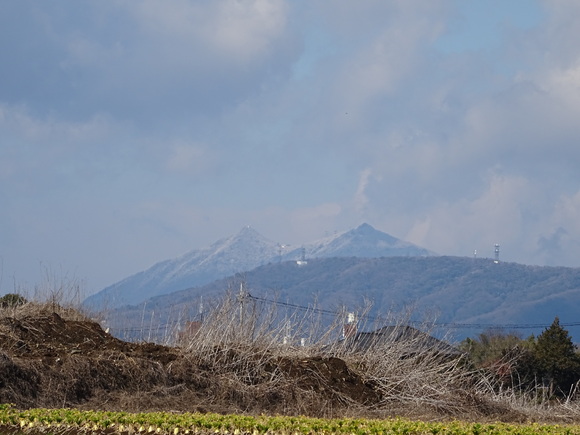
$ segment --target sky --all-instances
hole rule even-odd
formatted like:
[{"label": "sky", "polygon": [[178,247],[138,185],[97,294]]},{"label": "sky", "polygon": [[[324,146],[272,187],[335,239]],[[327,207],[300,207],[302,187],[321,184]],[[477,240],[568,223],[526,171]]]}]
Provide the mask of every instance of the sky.
[{"label": "sky", "polygon": [[191,0],[53,0],[0,0],[0,293],[37,285],[49,275],[78,278],[88,295],[163,260],[205,247],[250,225],[272,241],[297,246],[365,222],[382,231],[445,255],[493,257],[495,243],[501,244],[501,260],[529,264],[580,267],[580,29],[580,3],[576,0]]}]

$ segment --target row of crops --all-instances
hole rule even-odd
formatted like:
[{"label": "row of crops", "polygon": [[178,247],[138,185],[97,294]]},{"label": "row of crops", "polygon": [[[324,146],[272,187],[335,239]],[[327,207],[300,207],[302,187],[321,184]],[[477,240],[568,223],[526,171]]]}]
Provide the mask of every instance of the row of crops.
[{"label": "row of crops", "polygon": [[18,410],[9,405],[0,405],[0,433],[32,433],[57,434],[98,433],[109,434],[119,433],[134,434],[232,434],[236,435],[283,434],[293,435],[312,434],[453,434],[461,435],[496,434],[580,434],[580,425],[552,425],[534,424],[524,425],[500,423],[485,424],[454,421],[450,422],[422,422],[398,418],[383,420],[359,419],[323,419],[300,417],[227,415],[190,413],[177,414],[169,413],[132,413],[93,411],[84,411],[73,409],[44,409]]}]

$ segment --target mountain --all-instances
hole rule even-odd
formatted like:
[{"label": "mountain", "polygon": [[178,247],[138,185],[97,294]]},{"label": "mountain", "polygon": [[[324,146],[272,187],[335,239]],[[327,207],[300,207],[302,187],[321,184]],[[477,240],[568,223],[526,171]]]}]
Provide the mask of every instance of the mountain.
[{"label": "mountain", "polygon": [[352,230],[334,235],[306,245],[302,248],[294,250],[283,258],[288,259],[299,258],[302,251],[309,258],[350,257],[373,258],[397,256],[427,256],[436,255],[435,253],[415,245],[409,242],[403,241],[383,232],[377,230],[368,224],[365,223]]},{"label": "mountain", "polygon": [[203,284],[240,272],[253,269],[258,266],[269,262],[278,255],[279,251],[278,245],[264,237],[251,227],[246,226],[238,234],[220,240],[206,248],[192,251],[176,259],[159,262],[150,268],[129,277],[104,289],[98,293],[87,298],[84,303],[87,307],[96,308],[116,307],[121,305],[138,303],[151,297]]},{"label": "mountain", "polygon": [[242,275],[216,281],[201,287],[192,288],[153,298],[137,306],[125,307],[109,313],[108,323],[118,335],[131,328],[151,333],[147,325],[166,325],[197,317],[203,297],[203,306],[210,307],[212,299],[222,297],[228,288],[237,292],[241,283],[252,296],[263,299],[280,301],[292,311],[297,306],[311,306],[315,304],[323,310],[334,311],[344,307],[349,310],[359,311],[366,301],[372,302],[370,317],[383,318],[392,313],[404,313],[411,307],[413,320],[427,320],[434,316],[458,339],[474,335],[492,325],[512,325],[524,336],[539,333],[558,316],[562,324],[577,324],[569,329],[571,334],[580,340],[580,320],[576,309],[580,304],[580,268],[530,266],[463,257],[429,256],[428,257],[332,258],[311,259],[302,268],[294,261],[263,265]]},{"label": "mountain", "polygon": [[243,228],[238,234],[220,240],[208,247],[200,250],[194,250],[176,259],[163,261],[144,271],[138,273],[108,287],[86,299],[84,303],[87,307],[100,310],[127,304],[136,304],[152,297],[192,287],[200,286],[234,274],[251,270],[261,265],[280,262],[284,260],[299,260],[303,254],[309,258],[328,257],[351,257],[424,256],[434,254],[429,251],[380,231],[367,224],[362,224],[357,228],[308,244],[284,254],[282,246],[266,238],[249,226]]}]

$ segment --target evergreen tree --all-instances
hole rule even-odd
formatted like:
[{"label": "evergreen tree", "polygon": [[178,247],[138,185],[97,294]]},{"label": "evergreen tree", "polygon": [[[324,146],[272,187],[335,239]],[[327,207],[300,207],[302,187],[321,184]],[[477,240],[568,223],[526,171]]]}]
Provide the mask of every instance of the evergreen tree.
[{"label": "evergreen tree", "polygon": [[471,360],[475,367],[484,369],[493,374],[502,387],[506,386],[526,389],[534,386],[535,380],[535,360],[533,352],[535,341],[533,336],[525,340],[513,332],[505,332],[501,330],[488,330],[481,333],[474,339],[467,338],[459,345],[459,349],[469,354]]},{"label": "evergreen tree", "polygon": [[534,351],[537,364],[538,373],[546,386],[549,386],[551,394],[563,396],[567,395],[570,391],[573,385],[580,380],[580,359],[576,353],[575,347],[567,330],[561,327],[557,316],[551,326],[538,336]]},{"label": "evergreen tree", "polygon": [[8,293],[0,298],[0,308],[12,308],[17,307],[23,305],[28,302],[24,297],[18,294],[12,293]]}]

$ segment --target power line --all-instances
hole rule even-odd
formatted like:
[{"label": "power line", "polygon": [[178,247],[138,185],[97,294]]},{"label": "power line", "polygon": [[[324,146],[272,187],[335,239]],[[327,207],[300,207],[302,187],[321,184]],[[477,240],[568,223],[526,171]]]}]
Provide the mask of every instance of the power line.
[{"label": "power line", "polygon": [[248,298],[258,301],[285,307],[292,308],[303,311],[307,311],[315,313],[336,316],[341,314],[341,313],[334,311],[322,309],[314,307],[308,307],[290,303],[286,302],[270,300],[263,298],[253,296],[248,293]]},{"label": "power line", "polygon": [[[469,323],[447,322],[430,322],[409,320],[407,323],[416,325],[442,327],[453,329],[529,329],[548,328],[552,324],[538,323],[525,323],[521,324],[511,323],[504,324],[492,323]],[[289,303],[256,297],[248,294],[248,298],[280,306],[289,307],[305,311],[309,311],[322,314],[338,316],[345,313],[312,307],[307,307]],[[561,327],[573,327],[580,326],[580,321],[576,322],[560,323]],[[373,316],[364,316],[365,320],[376,321],[380,321],[380,318]]]},{"label": "power line", "polygon": [[[547,328],[551,326],[551,324],[538,323],[536,324],[532,323],[524,324],[501,324],[479,323],[456,323],[434,322],[431,324],[438,327],[443,327],[455,329],[530,329]],[[572,322],[570,323],[560,323],[560,326],[565,327],[571,327],[580,326],[580,322]],[[416,322],[422,324],[430,324],[427,322]]]},{"label": "power line", "polygon": [[[507,323],[503,324],[499,323],[471,323],[449,322],[433,322],[409,320],[403,323],[410,325],[432,328],[463,329],[503,329],[508,330],[549,328],[552,324],[540,323]],[[246,292],[244,297],[255,301],[292,309],[318,314],[335,317],[344,316],[346,312],[329,310],[310,306],[306,306],[254,296]],[[115,328],[110,328],[117,332],[132,332],[155,331],[161,331],[181,326],[177,323],[173,322],[159,325],[153,327]],[[366,321],[377,322],[384,322],[386,319],[375,316],[366,315],[361,317]],[[576,327],[580,326],[580,321],[559,324],[563,327]]]}]

